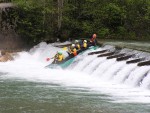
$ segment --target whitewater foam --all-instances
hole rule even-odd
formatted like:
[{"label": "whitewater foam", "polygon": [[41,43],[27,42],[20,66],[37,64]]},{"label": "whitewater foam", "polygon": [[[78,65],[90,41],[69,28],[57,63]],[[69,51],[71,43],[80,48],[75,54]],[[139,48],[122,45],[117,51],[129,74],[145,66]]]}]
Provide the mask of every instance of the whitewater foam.
[{"label": "whitewater foam", "polygon": [[[57,51],[62,51],[62,49],[57,47],[55,47],[51,44],[42,43],[33,48],[28,52],[20,52],[18,57],[13,61],[8,62],[4,63],[0,63],[0,72],[5,73],[5,74],[0,76],[0,79],[9,79],[13,78],[14,79],[18,79],[27,81],[42,82],[53,83],[62,85],[66,87],[68,86],[75,87],[81,87],[90,88],[88,89],[92,91],[92,90],[97,91],[104,94],[113,96],[112,97],[112,99],[116,100],[116,102],[133,102],[146,103],[150,103],[150,91],[146,89],[142,89],[139,87],[134,87],[138,85],[137,84],[137,83],[141,83],[141,87],[144,88],[148,88],[150,79],[149,74],[150,67],[148,66],[142,67],[138,67],[135,65],[128,65],[124,63],[126,62],[117,62],[116,59],[111,59],[107,60],[106,57],[101,58],[97,58],[97,55],[89,56],[87,55],[88,51],[81,55],[83,57],[78,56],[79,63],[73,65],[75,65],[73,69],[69,68],[65,70],[59,69],[49,69],[43,68],[47,65],[53,61],[51,60],[48,62],[44,59],[48,57],[53,57]],[[125,80],[125,84],[121,83]],[[63,52],[66,53],[66,51]]]}]

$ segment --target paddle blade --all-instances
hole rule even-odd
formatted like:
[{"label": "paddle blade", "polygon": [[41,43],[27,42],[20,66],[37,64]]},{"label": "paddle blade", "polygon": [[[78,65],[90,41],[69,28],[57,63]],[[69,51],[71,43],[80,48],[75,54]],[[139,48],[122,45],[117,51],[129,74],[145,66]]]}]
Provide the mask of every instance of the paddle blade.
[{"label": "paddle blade", "polygon": [[49,61],[50,59],[51,58],[46,58],[46,61]]},{"label": "paddle blade", "polygon": [[66,50],[67,50],[67,47],[64,47],[61,49]]}]

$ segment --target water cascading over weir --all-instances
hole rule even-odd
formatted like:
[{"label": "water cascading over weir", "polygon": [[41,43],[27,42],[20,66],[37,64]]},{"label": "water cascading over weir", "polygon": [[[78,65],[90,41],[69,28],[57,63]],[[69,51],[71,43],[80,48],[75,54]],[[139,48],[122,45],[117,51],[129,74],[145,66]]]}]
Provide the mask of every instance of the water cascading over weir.
[{"label": "water cascading over weir", "polygon": [[17,20],[13,15],[14,10],[15,12],[15,7],[11,2],[11,0],[2,0],[4,1],[0,1],[0,50],[14,50],[19,49],[23,47],[23,43],[21,39],[17,34],[15,30],[17,25]]},{"label": "water cascading over weir", "polygon": [[135,87],[146,88],[150,89],[150,53],[134,50],[125,48],[123,49],[116,49],[114,46],[106,45],[104,47],[100,48],[99,49],[88,53],[88,57],[87,55],[79,56],[76,60],[69,68],[74,70],[77,71],[82,71],[89,74],[93,76],[97,76],[98,77],[102,80],[110,81],[112,82],[124,84]]}]

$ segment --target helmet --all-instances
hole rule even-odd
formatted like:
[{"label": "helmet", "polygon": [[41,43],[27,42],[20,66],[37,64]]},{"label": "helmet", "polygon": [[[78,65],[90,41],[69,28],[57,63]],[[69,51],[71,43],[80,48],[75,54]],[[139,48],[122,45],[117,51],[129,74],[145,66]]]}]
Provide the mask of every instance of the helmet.
[{"label": "helmet", "polygon": [[59,55],[63,54],[61,53],[63,52],[58,52]]},{"label": "helmet", "polygon": [[86,43],[87,43],[87,40],[82,41]]},{"label": "helmet", "polygon": [[75,43],[79,43],[79,41],[77,40],[75,40]]},{"label": "helmet", "polygon": [[93,34],[93,37],[96,38],[96,34]]},{"label": "helmet", "polygon": [[73,47],[75,47],[75,44],[70,45]]}]

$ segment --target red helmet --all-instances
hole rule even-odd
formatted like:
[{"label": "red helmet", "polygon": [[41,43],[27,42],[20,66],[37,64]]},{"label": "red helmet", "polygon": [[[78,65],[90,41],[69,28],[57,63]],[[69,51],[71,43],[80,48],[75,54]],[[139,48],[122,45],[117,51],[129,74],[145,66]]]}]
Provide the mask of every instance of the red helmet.
[{"label": "red helmet", "polygon": [[96,38],[97,35],[95,34],[93,34],[93,38]]}]

